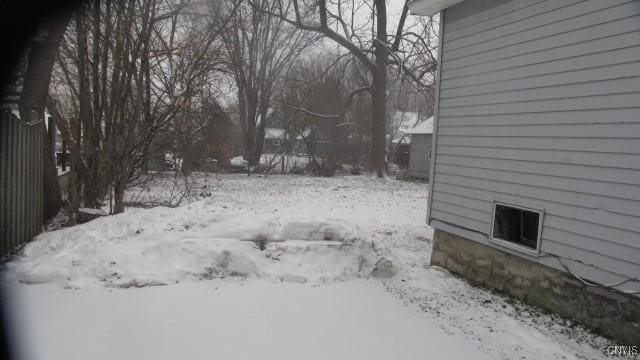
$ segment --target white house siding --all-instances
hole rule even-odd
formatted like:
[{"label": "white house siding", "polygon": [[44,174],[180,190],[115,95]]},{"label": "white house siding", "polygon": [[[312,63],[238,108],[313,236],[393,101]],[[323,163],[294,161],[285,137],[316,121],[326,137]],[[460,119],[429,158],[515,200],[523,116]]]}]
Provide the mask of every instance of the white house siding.
[{"label": "white house siding", "polygon": [[[557,255],[576,274],[596,282],[609,284],[640,276],[640,0],[514,0],[508,1],[468,0],[445,10],[433,185],[429,221],[436,227],[488,244],[493,200],[545,210],[540,255],[531,259],[563,270]],[[640,281],[629,281],[617,287],[626,291],[640,291]]]}]

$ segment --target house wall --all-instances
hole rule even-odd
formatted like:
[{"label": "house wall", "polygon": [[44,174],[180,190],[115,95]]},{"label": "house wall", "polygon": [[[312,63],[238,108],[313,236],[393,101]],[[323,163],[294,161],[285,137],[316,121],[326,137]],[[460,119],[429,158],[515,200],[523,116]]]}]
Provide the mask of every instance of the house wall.
[{"label": "house wall", "polygon": [[411,137],[409,160],[409,167],[408,172],[409,176],[421,178],[429,178],[430,163],[430,159],[428,158],[428,154],[431,149],[432,135],[430,134],[413,134]]},{"label": "house wall", "polygon": [[526,0],[474,1],[468,0],[444,11],[442,62],[439,85],[433,179],[430,200],[429,221],[433,226],[493,247],[500,247],[489,240],[493,200],[544,210],[540,256],[526,255],[506,249],[506,251],[601,284],[618,284],[617,290],[640,293],[640,123],[640,0]]}]

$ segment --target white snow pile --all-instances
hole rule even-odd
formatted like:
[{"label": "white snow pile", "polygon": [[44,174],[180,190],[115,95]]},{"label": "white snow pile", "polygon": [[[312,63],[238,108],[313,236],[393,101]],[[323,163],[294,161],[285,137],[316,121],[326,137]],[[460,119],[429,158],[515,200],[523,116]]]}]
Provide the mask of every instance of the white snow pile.
[{"label": "white snow pile", "polygon": [[371,242],[356,238],[347,226],[340,226],[340,220],[319,221],[302,216],[252,215],[240,211],[224,213],[207,201],[201,201],[182,208],[129,209],[125,214],[97,219],[86,224],[43,234],[25,248],[21,257],[8,264],[10,277],[27,284],[54,283],[73,288],[90,287],[101,284],[108,287],[135,287],[170,284],[231,276],[254,277],[278,281],[309,282],[330,282],[369,276],[378,260]]},{"label": "white snow pile", "polygon": [[248,163],[248,161],[244,160],[245,159],[241,156],[239,156],[231,159],[230,158],[230,162],[232,166],[241,167],[246,166]]},{"label": "white snow pile", "polygon": [[[9,263],[5,272],[7,279],[30,284],[57,283],[64,287],[81,288],[97,286],[118,287],[135,287],[170,284],[231,276],[255,277],[276,281],[323,283],[370,277],[409,276],[408,272],[428,259],[429,251],[416,251],[415,242],[422,243],[429,233],[423,222],[426,186],[364,177],[314,178],[292,176],[250,177],[243,175],[212,175],[201,178],[194,177],[195,181],[207,185],[212,196],[177,208],[158,207],[150,209],[128,208],[124,214],[99,218],[85,224],[42,234],[26,246],[21,256]],[[407,250],[390,251],[395,246]]]}]

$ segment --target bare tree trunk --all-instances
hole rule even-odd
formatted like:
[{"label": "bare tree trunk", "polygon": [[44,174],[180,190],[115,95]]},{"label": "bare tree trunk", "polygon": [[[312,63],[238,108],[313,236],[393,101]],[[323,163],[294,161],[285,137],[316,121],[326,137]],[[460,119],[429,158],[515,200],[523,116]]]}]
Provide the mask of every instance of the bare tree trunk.
[{"label": "bare tree trunk", "polygon": [[[337,17],[327,8],[327,0],[317,0],[317,2],[311,2],[313,11],[318,11],[320,23],[304,24],[300,9],[300,1],[292,0],[295,18],[289,20],[286,14],[265,10],[259,10],[284,20],[300,29],[320,33],[346,49],[364,65],[373,77],[372,92],[371,123],[372,141],[370,155],[370,171],[383,178],[385,174],[385,120],[387,73],[388,57],[386,26],[387,25],[386,0],[374,0],[376,25],[374,44],[374,53],[375,61],[370,60],[369,53],[352,40],[351,36],[346,36],[349,31],[344,29],[343,34],[334,29],[329,20]],[[346,29],[346,24],[341,17],[338,21]]]},{"label": "bare tree trunk", "polygon": [[245,122],[245,135],[244,133],[245,141],[245,160],[248,161],[250,166],[256,165],[256,158],[255,160],[256,152],[256,132],[257,128],[255,120],[257,116],[257,101],[253,99],[254,94],[246,94],[242,97],[246,102],[240,106],[244,108],[244,119],[241,120]]},{"label": "bare tree trunk", "polygon": [[125,185],[120,181],[118,181],[115,187],[114,192],[114,201],[113,214],[119,214],[124,212],[125,210],[124,201]]},{"label": "bare tree trunk", "polygon": [[371,123],[372,129],[371,170],[376,173],[379,177],[384,177],[386,165],[385,156],[385,129],[386,123],[385,119],[386,105],[387,75],[387,68],[388,62],[386,46],[386,29],[387,21],[385,0],[375,0],[376,16],[377,22],[376,39],[374,51],[375,57],[375,70],[373,74],[372,109],[372,119]]},{"label": "bare tree trunk", "polygon": [[263,107],[260,112],[261,121],[255,133],[254,156],[254,160],[257,165],[261,164],[260,163],[261,155],[262,155],[265,136],[265,129],[267,122],[267,107]]},{"label": "bare tree trunk", "polygon": [[[101,42],[94,40],[92,43],[92,66],[91,70],[92,74],[92,94],[93,98],[92,109],[92,133],[89,140],[90,145],[89,154],[89,163],[90,179],[94,187],[92,191],[93,201],[96,206],[98,201],[104,194],[103,184],[100,180],[100,173],[102,169],[100,150],[102,115],[100,84],[100,58],[101,54],[100,47]],[[93,0],[93,39],[100,39],[101,33],[100,27],[101,19],[101,15],[100,0]]]},{"label": "bare tree trunk", "polygon": [[44,124],[44,111],[56,53],[71,15],[66,13],[51,15],[47,21],[42,24],[38,34],[30,43],[28,54],[28,62],[19,103],[20,118],[27,123],[37,119],[42,120],[42,134],[45,139],[44,169],[45,177],[43,183],[44,207],[43,220],[48,220],[57,214],[62,205],[61,195],[57,177],[57,172],[52,154],[52,148]]},{"label": "bare tree trunk", "polygon": [[87,170],[82,178],[83,186],[83,197],[84,207],[97,208],[97,179],[94,170],[97,164],[94,163],[97,151],[93,140],[95,132],[91,104],[91,97],[89,73],[89,57],[86,33],[85,20],[85,8],[80,8],[76,13],[75,19],[77,42],[78,70],[79,98],[79,112],[80,122],[83,126],[83,132],[81,133],[82,145],[85,155],[86,166]]},{"label": "bare tree trunk", "polygon": [[124,197],[129,175],[127,161],[125,160],[121,164],[114,188],[114,203],[113,214],[117,214],[125,212]]},{"label": "bare tree trunk", "polygon": [[279,8],[277,1],[270,0],[240,1],[234,0],[234,13],[224,35],[224,41],[229,59],[229,67],[233,72],[238,90],[239,112],[244,143],[244,159],[252,166],[258,164],[263,150],[264,132],[267,111],[273,91],[282,72],[310,43],[303,33],[283,20],[271,17],[265,11],[271,11]]}]

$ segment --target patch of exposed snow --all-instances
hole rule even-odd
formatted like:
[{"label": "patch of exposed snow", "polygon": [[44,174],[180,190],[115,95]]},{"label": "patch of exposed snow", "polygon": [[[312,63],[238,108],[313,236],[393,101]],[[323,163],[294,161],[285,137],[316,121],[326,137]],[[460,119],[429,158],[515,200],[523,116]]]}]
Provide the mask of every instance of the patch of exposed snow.
[{"label": "patch of exposed snow", "polygon": [[430,117],[409,130],[404,133],[411,135],[416,134],[433,134],[433,122],[434,118]]},{"label": "patch of exposed snow", "polygon": [[78,211],[84,213],[93,215],[106,216],[107,214],[106,212],[101,209],[87,208],[79,208]]},{"label": "patch of exposed snow", "polygon": [[245,160],[244,160],[242,156],[238,156],[231,159],[230,160],[230,164],[233,166],[245,166],[249,163]]},{"label": "patch of exposed snow", "polygon": [[280,128],[275,128],[267,127],[263,130],[265,131],[265,136],[264,134],[265,139],[284,139],[285,135],[285,130]]},{"label": "patch of exposed snow", "polygon": [[70,172],[70,166],[67,166],[65,170],[63,171],[61,166],[56,166],[58,176],[61,176],[66,174]]}]

